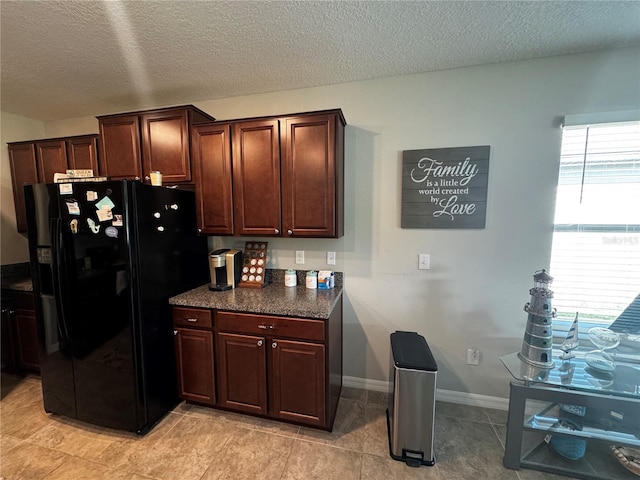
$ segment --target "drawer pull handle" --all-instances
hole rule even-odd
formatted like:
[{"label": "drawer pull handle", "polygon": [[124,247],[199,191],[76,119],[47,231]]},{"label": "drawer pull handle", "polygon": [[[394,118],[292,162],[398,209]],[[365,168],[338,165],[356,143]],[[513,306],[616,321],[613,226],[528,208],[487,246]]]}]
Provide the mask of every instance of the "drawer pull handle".
[{"label": "drawer pull handle", "polygon": [[259,347],[263,345],[263,340],[258,340],[257,342],[257,346],[259,346]]},{"label": "drawer pull handle", "polygon": [[197,318],[187,318],[186,320],[189,322],[197,322]]},{"label": "drawer pull handle", "polygon": [[275,328],[275,326],[273,325],[268,325],[260,324],[259,323],[258,328],[266,330],[274,330]]}]

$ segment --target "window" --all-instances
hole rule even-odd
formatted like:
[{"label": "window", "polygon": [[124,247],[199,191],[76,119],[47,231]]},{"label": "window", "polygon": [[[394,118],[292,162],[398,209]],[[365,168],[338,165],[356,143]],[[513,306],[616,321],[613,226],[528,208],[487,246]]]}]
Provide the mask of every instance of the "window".
[{"label": "window", "polygon": [[558,320],[573,320],[577,311],[582,322],[608,326],[640,292],[640,120],[615,123],[597,123],[565,126],[563,130],[550,272],[553,277],[554,304]]}]

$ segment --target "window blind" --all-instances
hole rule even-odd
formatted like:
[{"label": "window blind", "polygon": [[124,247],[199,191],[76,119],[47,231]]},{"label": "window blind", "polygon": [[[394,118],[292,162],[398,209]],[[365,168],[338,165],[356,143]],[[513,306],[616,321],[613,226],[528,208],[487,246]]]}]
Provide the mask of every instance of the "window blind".
[{"label": "window blind", "polygon": [[558,319],[572,320],[576,312],[580,312],[580,318],[594,324],[610,324],[640,292],[640,121],[564,126],[563,130],[550,271],[553,277],[554,305],[558,312]]}]

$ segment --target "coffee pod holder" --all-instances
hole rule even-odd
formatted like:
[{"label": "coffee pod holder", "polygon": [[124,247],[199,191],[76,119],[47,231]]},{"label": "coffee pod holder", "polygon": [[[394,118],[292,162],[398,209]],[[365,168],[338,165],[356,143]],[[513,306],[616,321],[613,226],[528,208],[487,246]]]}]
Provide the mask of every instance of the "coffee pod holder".
[{"label": "coffee pod holder", "polygon": [[251,241],[245,243],[240,281],[237,287],[244,288],[261,288],[265,285],[266,269],[268,257],[267,252],[268,242],[258,241]]}]

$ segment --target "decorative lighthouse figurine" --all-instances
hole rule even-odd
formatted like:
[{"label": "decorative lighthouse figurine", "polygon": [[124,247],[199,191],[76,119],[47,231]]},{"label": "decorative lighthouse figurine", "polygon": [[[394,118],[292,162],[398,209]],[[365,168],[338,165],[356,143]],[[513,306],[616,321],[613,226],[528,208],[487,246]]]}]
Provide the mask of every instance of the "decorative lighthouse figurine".
[{"label": "decorative lighthouse figurine", "polygon": [[528,313],[527,323],[521,351],[518,355],[521,360],[540,368],[553,368],[554,364],[552,360],[552,319],[557,315],[552,305],[553,292],[547,287],[554,279],[544,269],[534,274],[534,287],[530,289],[531,301],[524,306],[524,310]]}]

